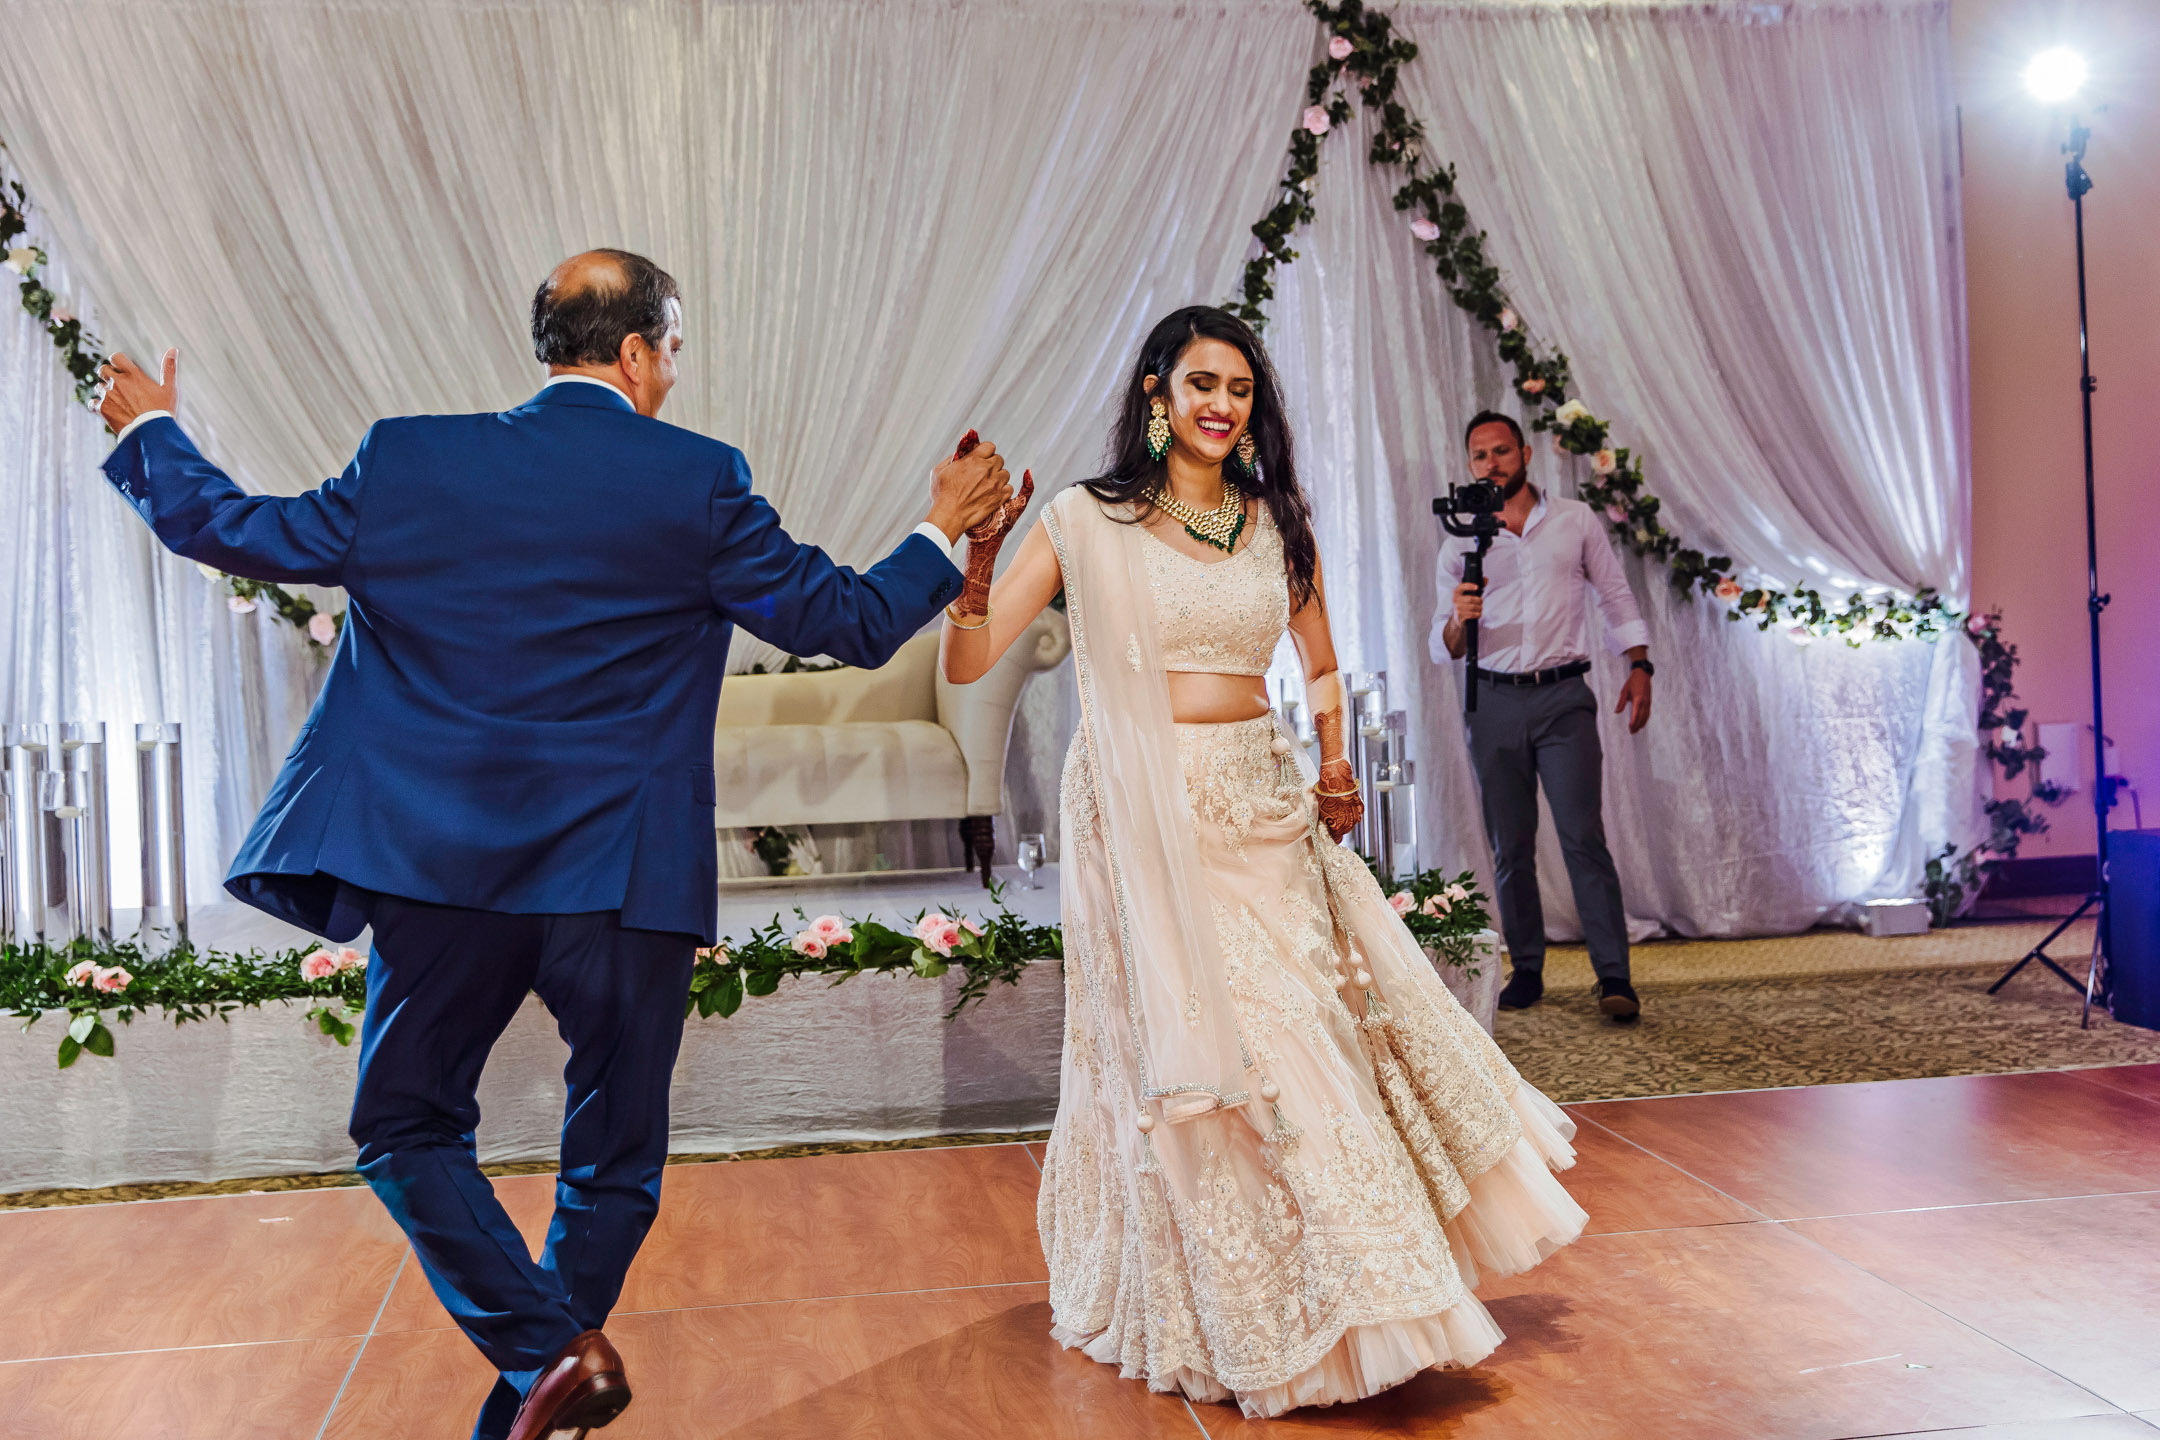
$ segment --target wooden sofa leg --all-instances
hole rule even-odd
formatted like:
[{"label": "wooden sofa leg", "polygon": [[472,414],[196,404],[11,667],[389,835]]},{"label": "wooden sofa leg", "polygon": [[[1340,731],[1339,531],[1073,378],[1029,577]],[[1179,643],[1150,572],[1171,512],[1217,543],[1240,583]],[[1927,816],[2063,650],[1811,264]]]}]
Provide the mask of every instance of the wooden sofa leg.
[{"label": "wooden sofa leg", "polygon": [[994,848],[994,816],[966,816],[959,821],[959,830],[968,869],[979,869],[984,887],[988,888],[992,882],[992,863]]}]

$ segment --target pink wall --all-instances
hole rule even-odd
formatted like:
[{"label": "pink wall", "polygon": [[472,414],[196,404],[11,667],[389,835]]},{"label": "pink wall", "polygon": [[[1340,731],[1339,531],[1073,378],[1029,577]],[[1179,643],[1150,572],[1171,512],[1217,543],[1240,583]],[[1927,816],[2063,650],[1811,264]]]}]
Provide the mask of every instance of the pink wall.
[{"label": "pink wall", "polygon": [[[1953,0],[1952,34],[1963,130],[1965,236],[1970,327],[1975,605],[2003,611],[2006,635],[2020,649],[2019,690],[2035,721],[2090,721],[2081,440],[2078,402],[2073,220],[2058,152],[2067,120],[2026,96],[2018,76],[2030,53],[2055,43],[2084,52],[2094,71],[2080,102],[2094,133],[2087,162],[2096,186],[2085,202],[2092,366],[2100,381],[2094,404],[2101,588],[2114,598],[2102,621],[2108,729],[2118,746],[2117,767],[2141,792],[2148,827],[2160,827],[2160,428],[2160,111],[2160,0]],[[2049,812],[2053,833],[2027,845],[2027,855],[2092,853],[2094,831],[2089,789]],[[2132,824],[2127,800],[2111,822],[2116,829]],[[2024,793],[2022,780],[1999,793]]]}]

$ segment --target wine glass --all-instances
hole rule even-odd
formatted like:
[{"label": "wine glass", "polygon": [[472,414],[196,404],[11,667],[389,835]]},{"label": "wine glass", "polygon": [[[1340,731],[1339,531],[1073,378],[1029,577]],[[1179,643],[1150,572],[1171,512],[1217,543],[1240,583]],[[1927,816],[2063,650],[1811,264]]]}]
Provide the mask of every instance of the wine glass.
[{"label": "wine glass", "polygon": [[1025,888],[1034,890],[1042,888],[1034,878],[1036,873],[1046,862],[1046,837],[1039,832],[1020,836],[1016,850],[1016,859],[1019,866],[1028,876]]}]

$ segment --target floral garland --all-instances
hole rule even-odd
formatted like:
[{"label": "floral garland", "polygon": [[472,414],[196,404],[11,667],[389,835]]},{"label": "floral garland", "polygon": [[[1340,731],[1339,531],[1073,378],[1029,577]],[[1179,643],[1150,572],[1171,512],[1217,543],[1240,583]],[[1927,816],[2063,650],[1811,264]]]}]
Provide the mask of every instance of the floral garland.
[{"label": "floral garland", "polygon": [[[1673,590],[1684,599],[1700,592],[1724,603],[1728,621],[1750,620],[1763,632],[1779,626],[1795,645],[1835,634],[1854,647],[1868,639],[1937,638],[1961,630],[1982,652],[1984,753],[2011,779],[2045,753],[2023,742],[2024,710],[2011,710],[2016,651],[1999,639],[1999,614],[1976,619],[1955,611],[1931,588],[1910,596],[1849,594],[1841,603],[1805,586],[1788,589],[1740,581],[1729,558],[1689,546],[1662,522],[1660,498],[1647,489],[1640,462],[1628,448],[1612,446],[1611,426],[1568,395],[1573,373],[1563,351],[1534,344],[1456,190],[1454,168],[1429,163],[1423,152],[1424,127],[1395,99],[1402,65],[1417,57],[1417,45],[1396,33],[1391,17],[1356,0],[1306,0],[1326,36],[1325,55],[1307,72],[1306,107],[1292,135],[1277,200],[1252,230],[1259,247],[1245,265],[1241,297],[1225,306],[1258,329],[1265,325],[1275,268],[1298,257],[1288,239],[1312,218],[1320,141],[1352,116],[1351,88],[1379,121],[1366,158],[1403,176],[1392,197],[1455,305],[1495,336],[1500,358],[1513,368],[1515,392],[1531,412],[1531,429],[1552,434],[1558,449],[1588,459],[1592,478],[1577,491],[1633,553],[1665,564]],[[1998,862],[2015,856],[2023,836],[2045,831],[2047,821],[2022,798],[1989,801],[1990,836],[1968,853],[1949,846],[1928,865],[1927,895],[1940,921],[1961,909]],[[2057,804],[2062,794],[2036,785],[2033,798]]]},{"label": "floral garland", "polygon": [[[115,1053],[113,1028],[154,1009],[176,1024],[205,1021],[279,1001],[310,1001],[305,1020],[342,1045],[350,1045],[366,998],[366,956],[352,948],[291,949],[277,954],[198,951],[184,946],[156,956],[129,942],[100,946],[86,940],[60,947],[0,945],[0,1012],[23,1017],[26,1029],[48,1011],[66,1011],[69,1018],[56,1052],[59,1068],[70,1068],[85,1053],[110,1059]],[[949,1019],[986,996],[992,983],[1016,984],[1029,963],[1039,958],[1063,959],[1062,934],[1057,928],[1033,926],[1009,910],[993,891],[998,909],[979,922],[932,911],[918,917],[911,937],[874,922],[825,916],[792,934],[776,919],[748,936],[699,953],[688,1006],[702,1016],[734,1014],[744,995],[771,995],[787,975],[822,974],[839,983],[857,973],[898,970],[935,978],[957,963],[965,976]]]},{"label": "floral garland", "polygon": [[687,1005],[702,1016],[735,1014],[745,996],[771,995],[787,975],[827,974],[835,985],[864,973],[910,973],[923,978],[938,978],[958,963],[963,975],[959,996],[946,1018],[953,1019],[969,1004],[983,999],[993,981],[1015,985],[1029,964],[1040,958],[1064,959],[1062,931],[1054,926],[1033,926],[1005,906],[1000,889],[992,889],[992,900],[999,908],[980,923],[932,909],[917,916],[909,933],[876,922],[826,915],[811,919],[798,908],[794,913],[801,927],[788,927],[779,916],[740,943],[729,941],[700,953]]},{"label": "floral garland", "polygon": [[[0,265],[20,277],[19,291],[22,308],[43,326],[61,355],[63,368],[74,378],[76,400],[95,410],[99,385],[98,373],[108,357],[93,334],[41,279],[38,272],[49,263],[44,248],[21,242],[28,230],[26,193],[18,178],[0,176]],[[226,575],[205,564],[197,567],[213,583],[223,582],[228,588],[228,607],[236,614],[252,613],[266,600],[278,615],[322,648],[334,645],[342,629],[343,616],[320,610],[306,596],[294,594],[273,583]]]},{"label": "floral garland", "polygon": [[1811,589],[1744,585],[1733,573],[1733,560],[1686,545],[1660,519],[1661,501],[1646,489],[1640,463],[1630,450],[1610,446],[1610,426],[1569,395],[1572,368],[1564,352],[1533,343],[1458,195],[1453,167],[1435,165],[1423,154],[1424,127],[1395,99],[1402,65],[1418,55],[1415,43],[1396,34],[1391,17],[1356,0],[1306,0],[1327,36],[1326,54],[1308,71],[1305,108],[1292,138],[1276,204],[1251,230],[1260,247],[1245,265],[1242,297],[1227,307],[1257,328],[1264,325],[1276,267],[1297,257],[1288,238],[1315,216],[1312,203],[1321,139],[1352,117],[1351,88],[1379,119],[1367,161],[1401,173],[1393,208],[1414,214],[1409,224],[1455,305],[1496,336],[1499,356],[1514,369],[1514,391],[1532,412],[1531,428],[1552,433],[1560,450],[1590,459],[1595,479],[1580,488],[1581,498],[1600,511],[1616,535],[1637,554],[1664,562],[1678,594],[1710,593],[1729,606],[1729,619],[1753,619],[1764,631],[1782,623],[1796,644],[1837,633],[1853,645],[1868,637],[1933,639],[1962,620],[1933,591],[1874,599],[1855,593],[1839,605]]}]

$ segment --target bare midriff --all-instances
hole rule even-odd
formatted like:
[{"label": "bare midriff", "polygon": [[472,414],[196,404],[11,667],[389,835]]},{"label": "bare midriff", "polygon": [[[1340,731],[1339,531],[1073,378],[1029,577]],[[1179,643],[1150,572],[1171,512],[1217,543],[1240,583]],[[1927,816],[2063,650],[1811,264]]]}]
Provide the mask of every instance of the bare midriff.
[{"label": "bare midriff", "polygon": [[1173,722],[1183,724],[1232,723],[1253,719],[1268,713],[1271,708],[1264,677],[1253,675],[1235,675],[1174,671],[1166,673]]}]

